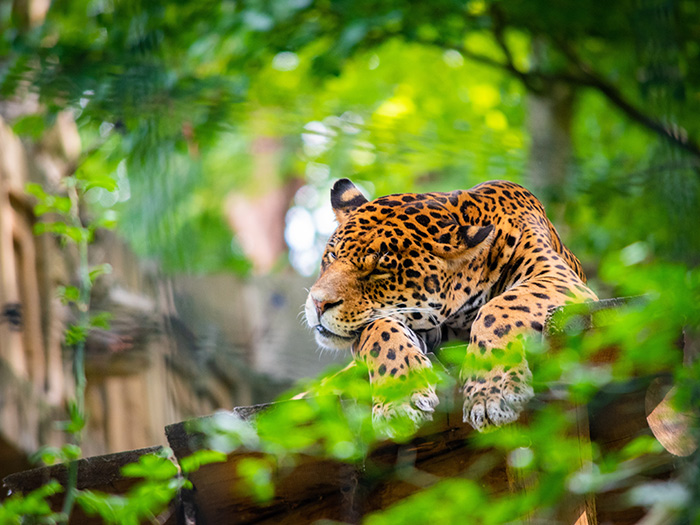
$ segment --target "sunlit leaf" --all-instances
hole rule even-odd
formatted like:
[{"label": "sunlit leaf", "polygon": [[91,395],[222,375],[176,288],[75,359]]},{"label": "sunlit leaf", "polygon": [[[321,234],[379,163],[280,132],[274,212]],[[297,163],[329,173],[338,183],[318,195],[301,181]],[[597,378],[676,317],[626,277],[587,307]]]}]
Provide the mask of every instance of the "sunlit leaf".
[{"label": "sunlit leaf", "polygon": [[16,134],[29,137],[35,140],[39,138],[44,133],[46,125],[44,116],[40,114],[31,114],[19,118],[14,122],[12,129]]},{"label": "sunlit leaf", "polygon": [[100,276],[110,274],[113,270],[112,266],[108,262],[103,264],[97,265],[91,267],[89,273],[90,282],[94,283],[96,279]]},{"label": "sunlit leaf", "polygon": [[57,294],[60,300],[65,304],[67,304],[71,302],[76,303],[80,300],[80,292],[79,288],[75,286],[70,285],[68,286],[59,286],[57,289]]},{"label": "sunlit leaf", "polygon": [[152,454],[144,454],[139,458],[138,462],[124,466],[121,470],[123,475],[129,477],[135,477],[161,481],[170,479],[177,475],[178,471],[177,467],[169,459]]},{"label": "sunlit leaf", "polygon": [[227,455],[222,452],[211,450],[199,450],[186,457],[180,458],[179,463],[184,473],[190,473],[196,471],[202,466],[213,463],[226,461]]}]

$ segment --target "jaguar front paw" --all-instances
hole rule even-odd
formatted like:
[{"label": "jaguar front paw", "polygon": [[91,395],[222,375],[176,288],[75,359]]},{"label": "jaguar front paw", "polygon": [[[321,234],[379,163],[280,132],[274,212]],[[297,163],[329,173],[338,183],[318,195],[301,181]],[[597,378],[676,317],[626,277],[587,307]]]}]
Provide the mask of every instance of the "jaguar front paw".
[{"label": "jaguar front paw", "polygon": [[372,412],[372,418],[375,428],[389,437],[396,437],[400,435],[409,435],[413,433],[424,423],[432,420],[435,409],[440,402],[433,386],[429,386],[411,394],[408,400],[393,399],[389,401],[381,399],[375,399]]},{"label": "jaguar front paw", "polygon": [[463,392],[465,398],[463,409],[463,420],[479,431],[508,424],[517,420],[523,408],[534,395],[533,389],[530,385],[531,373],[527,366],[505,370],[500,368],[482,375],[473,375],[464,383]]}]

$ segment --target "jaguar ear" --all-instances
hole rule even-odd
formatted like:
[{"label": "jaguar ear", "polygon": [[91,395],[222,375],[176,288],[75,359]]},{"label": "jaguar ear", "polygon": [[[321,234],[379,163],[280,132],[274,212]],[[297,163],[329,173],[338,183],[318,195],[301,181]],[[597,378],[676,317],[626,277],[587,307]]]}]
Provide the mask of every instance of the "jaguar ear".
[{"label": "jaguar ear", "polygon": [[333,186],[330,193],[332,207],[339,224],[342,224],[347,219],[351,212],[368,201],[364,196],[350,180],[346,179],[339,179]]},{"label": "jaguar ear", "polygon": [[485,226],[464,226],[452,227],[449,232],[445,233],[436,239],[437,243],[434,250],[436,254],[446,259],[457,259],[470,253],[474,255],[473,249],[478,247],[478,252],[488,245],[488,241],[492,236],[494,229],[493,225]]},{"label": "jaguar ear", "polygon": [[459,231],[462,241],[466,244],[467,248],[472,248],[480,244],[488,238],[494,229],[494,225],[489,225],[485,226],[462,226]]}]

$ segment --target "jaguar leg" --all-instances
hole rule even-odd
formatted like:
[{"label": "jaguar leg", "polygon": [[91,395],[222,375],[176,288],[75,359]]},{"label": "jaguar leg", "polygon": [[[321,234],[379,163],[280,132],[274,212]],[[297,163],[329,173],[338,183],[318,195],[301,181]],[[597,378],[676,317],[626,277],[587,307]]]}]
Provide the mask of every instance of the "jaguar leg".
[{"label": "jaguar leg", "polygon": [[556,287],[544,278],[523,283],[494,298],[481,308],[472,325],[466,360],[461,373],[464,397],[464,420],[478,430],[506,424],[517,420],[522,409],[534,395],[531,383],[532,375],[525,358],[522,335],[530,334],[539,335],[543,330],[547,313],[551,309],[571,302],[577,293],[576,284],[584,291],[584,286],[582,282],[562,283]]},{"label": "jaguar leg", "polygon": [[438,400],[435,390],[435,379],[432,373],[432,364],[424,352],[424,344],[414,332],[399,320],[384,318],[373,322],[364,329],[356,346],[355,357],[367,364],[373,393],[373,419],[377,424],[399,418],[408,418],[415,427],[431,419]]}]

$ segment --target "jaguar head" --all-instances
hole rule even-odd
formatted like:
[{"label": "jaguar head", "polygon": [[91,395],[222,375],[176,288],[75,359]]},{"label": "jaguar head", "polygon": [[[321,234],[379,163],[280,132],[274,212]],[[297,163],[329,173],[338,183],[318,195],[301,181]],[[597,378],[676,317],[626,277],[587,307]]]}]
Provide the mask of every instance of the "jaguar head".
[{"label": "jaguar head", "polygon": [[415,330],[428,330],[440,325],[467,300],[470,292],[469,262],[476,259],[490,242],[494,226],[482,227],[461,223],[457,213],[436,194],[401,194],[382,197],[370,202],[347,178],[336,182],[331,191],[331,203],[339,225],[329,240],[323,255],[319,278],[310,290],[305,306],[306,322],[314,330],[317,343],[324,348],[340,350],[350,349],[364,328],[374,320],[385,317],[396,318]]}]

